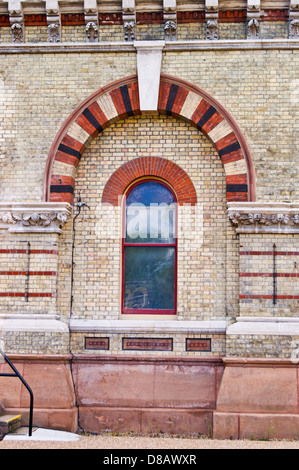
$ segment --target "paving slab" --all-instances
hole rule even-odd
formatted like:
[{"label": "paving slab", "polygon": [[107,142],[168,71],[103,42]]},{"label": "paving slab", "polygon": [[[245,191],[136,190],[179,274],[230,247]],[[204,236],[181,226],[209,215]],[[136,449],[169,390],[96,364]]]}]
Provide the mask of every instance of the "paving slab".
[{"label": "paving slab", "polygon": [[3,440],[10,441],[20,440],[24,441],[28,440],[29,441],[64,441],[62,442],[71,441],[76,441],[80,439],[80,435],[64,431],[56,430],[41,428],[33,428],[32,432],[32,436],[29,436],[29,431],[28,427],[21,427],[14,433],[10,433],[5,436]]}]

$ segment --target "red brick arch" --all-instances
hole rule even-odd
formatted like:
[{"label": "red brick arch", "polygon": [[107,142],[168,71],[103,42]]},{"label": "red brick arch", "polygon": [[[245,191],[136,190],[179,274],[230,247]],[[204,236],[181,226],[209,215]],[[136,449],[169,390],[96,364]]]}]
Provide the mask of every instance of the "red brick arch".
[{"label": "red brick arch", "polygon": [[[138,79],[135,75],[113,83],[97,91],[83,102],[68,118],[58,133],[52,145],[49,153],[45,172],[44,185],[44,200],[67,202],[73,204],[76,170],[80,160],[90,142],[107,127],[118,120],[141,114],[139,102]],[[255,201],[255,177],[253,163],[244,136],[230,114],[212,97],[199,88],[179,79],[165,75],[161,75],[158,108],[159,113],[171,115],[189,122],[210,139],[217,150],[225,171],[227,187],[227,201]]]},{"label": "red brick arch", "polygon": [[180,205],[187,204],[194,205],[197,201],[196,191],[190,178],[185,171],[173,162],[159,157],[140,157],[126,163],[117,169],[112,175],[105,186],[102,197],[102,202],[111,204],[117,206],[120,202],[120,196],[124,193],[127,186],[135,180],[142,177],[153,176],[167,181],[173,188],[176,194],[177,200]]}]

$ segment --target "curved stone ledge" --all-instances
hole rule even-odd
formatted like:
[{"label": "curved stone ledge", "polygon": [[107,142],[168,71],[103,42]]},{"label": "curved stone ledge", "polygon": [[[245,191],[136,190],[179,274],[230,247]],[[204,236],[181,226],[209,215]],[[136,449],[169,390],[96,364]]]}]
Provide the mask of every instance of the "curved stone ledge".
[{"label": "curved stone ledge", "polygon": [[229,202],[227,205],[227,213],[229,219],[235,227],[237,233],[273,233],[294,234],[299,233],[299,203],[273,203],[251,202],[247,203]]}]

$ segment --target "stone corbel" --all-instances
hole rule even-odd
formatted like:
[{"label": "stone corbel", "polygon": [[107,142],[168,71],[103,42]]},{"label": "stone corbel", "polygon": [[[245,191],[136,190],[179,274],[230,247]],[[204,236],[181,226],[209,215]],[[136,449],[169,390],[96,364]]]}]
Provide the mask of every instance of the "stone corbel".
[{"label": "stone corbel", "polygon": [[46,0],[47,24],[48,22],[48,41],[52,43],[62,42],[61,41],[61,18],[58,0]]},{"label": "stone corbel", "polygon": [[164,30],[165,40],[168,41],[173,41],[177,40],[177,17],[176,0],[163,0],[163,10],[164,26]]},{"label": "stone corbel", "polygon": [[0,229],[15,233],[62,233],[63,227],[71,215],[72,211],[71,205],[67,203],[50,203],[0,203]]},{"label": "stone corbel", "polygon": [[218,0],[206,0],[205,5],[206,28],[206,40],[218,40],[219,38],[219,28],[218,23],[219,9]]},{"label": "stone corbel", "polygon": [[124,37],[124,41],[129,42],[133,42],[136,38],[136,13],[135,0],[122,0],[122,11],[123,17]]},{"label": "stone corbel", "polygon": [[95,0],[84,0],[84,11],[86,30],[86,42],[90,43],[91,42],[98,42],[99,38],[99,27],[98,14],[97,1]]},{"label": "stone corbel", "polygon": [[297,234],[299,233],[299,203],[260,203],[256,202],[244,203],[233,202],[228,204],[227,214],[229,219],[236,230],[236,233],[250,233],[254,234],[258,233]]},{"label": "stone corbel", "polygon": [[247,39],[259,39],[260,37],[260,26],[261,4],[260,0],[247,0],[247,16],[246,29]]},{"label": "stone corbel", "polygon": [[9,16],[10,23],[11,27],[12,43],[16,44],[17,43],[24,43],[25,38],[25,34],[24,17],[23,12],[22,5],[20,0],[9,0],[8,4]]},{"label": "stone corbel", "polygon": [[289,38],[292,39],[299,39],[299,1],[297,0],[290,0],[289,17]]}]

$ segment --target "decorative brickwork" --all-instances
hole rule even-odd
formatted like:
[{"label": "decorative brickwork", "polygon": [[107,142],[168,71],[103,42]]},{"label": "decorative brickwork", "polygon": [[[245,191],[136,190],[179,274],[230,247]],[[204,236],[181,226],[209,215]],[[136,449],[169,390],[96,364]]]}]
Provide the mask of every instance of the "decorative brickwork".
[{"label": "decorative brickwork", "polygon": [[[134,76],[98,91],[77,108],[64,125],[57,136],[51,148],[48,158],[45,181],[45,200],[66,202],[73,203],[73,198],[75,182],[75,171],[84,152],[89,143],[101,132],[115,121],[131,116],[140,114],[137,78]],[[227,186],[227,201],[245,201],[254,199],[254,176],[251,158],[245,140],[236,124],[221,105],[201,90],[186,83],[168,76],[161,76],[158,110],[160,114],[166,114],[186,120],[210,138],[218,152],[225,170]]]}]

